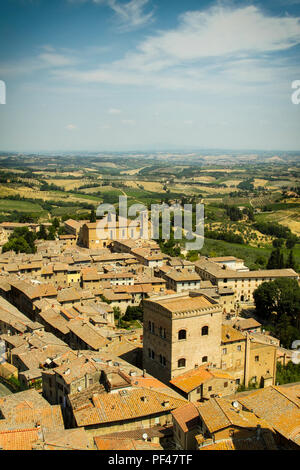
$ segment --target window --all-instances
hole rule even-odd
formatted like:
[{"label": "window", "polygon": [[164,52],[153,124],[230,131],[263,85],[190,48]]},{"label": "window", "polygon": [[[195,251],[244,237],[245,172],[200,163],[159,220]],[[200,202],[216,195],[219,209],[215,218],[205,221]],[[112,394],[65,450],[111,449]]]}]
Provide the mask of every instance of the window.
[{"label": "window", "polygon": [[228,387],[228,382],[224,382],[224,388]]},{"label": "window", "polygon": [[237,347],[237,351],[241,351],[241,345],[238,345]]},{"label": "window", "polygon": [[255,356],[255,362],[258,362],[259,360],[259,356]]},{"label": "window", "polygon": [[235,382],[236,382],[237,385],[240,385],[240,380],[238,377]]},{"label": "window", "polygon": [[148,349],[148,357],[154,360],[155,356],[155,354],[153,350],[149,348]]},{"label": "window", "polygon": [[208,356],[203,356],[202,359],[202,363],[207,362],[208,362]]},{"label": "window", "polygon": [[212,386],[209,386],[208,389],[208,391],[212,391]]},{"label": "window", "polygon": [[181,340],[186,340],[186,330],[180,330],[178,333],[178,339]]},{"label": "window", "polygon": [[223,348],[222,353],[223,355],[227,354],[227,348]]},{"label": "window", "polygon": [[184,368],[186,366],[186,362],[185,358],[182,358],[178,360],[178,368]]},{"label": "window", "polygon": [[204,328],[203,326],[201,332],[202,336],[207,335],[208,335],[208,328],[209,330],[208,326],[204,326]]},{"label": "window", "polygon": [[162,366],[166,366],[166,358],[164,356],[160,355],[159,357],[160,363]]}]

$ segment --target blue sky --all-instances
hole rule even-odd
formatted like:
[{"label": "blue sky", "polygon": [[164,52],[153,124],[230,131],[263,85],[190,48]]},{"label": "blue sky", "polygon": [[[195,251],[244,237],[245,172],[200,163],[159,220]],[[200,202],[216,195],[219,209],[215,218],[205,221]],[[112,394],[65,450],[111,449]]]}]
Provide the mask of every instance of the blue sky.
[{"label": "blue sky", "polygon": [[7,103],[0,106],[0,149],[9,151],[92,151],[145,150],[162,147],[300,150],[300,105],[291,104],[292,82],[300,79],[300,0],[255,1],[133,0],[6,0],[1,2],[0,27],[0,79],[5,81],[7,89]]}]

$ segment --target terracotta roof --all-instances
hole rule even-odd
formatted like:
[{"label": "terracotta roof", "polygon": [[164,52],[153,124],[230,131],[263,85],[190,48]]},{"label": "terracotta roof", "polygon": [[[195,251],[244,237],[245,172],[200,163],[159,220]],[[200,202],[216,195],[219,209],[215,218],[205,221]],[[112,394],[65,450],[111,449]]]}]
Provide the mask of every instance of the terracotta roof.
[{"label": "terracotta roof", "polygon": [[167,413],[176,408],[183,405],[187,402],[182,399],[177,399],[172,396],[149,389],[138,388],[134,388],[114,393],[105,393],[92,396],[92,404],[90,401],[88,406],[83,409],[73,409],[73,413],[78,426],[88,426],[112,422],[130,420],[146,416],[155,415],[163,412]]},{"label": "terracotta roof", "polygon": [[184,432],[187,432],[199,423],[199,412],[196,406],[192,403],[189,403],[179,408],[178,408],[171,412],[173,416]]},{"label": "terracotta roof", "polygon": [[109,438],[105,436],[101,436],[97,437],[93,437],[98,450],[109,450],[118,451],[135,450],[140,451],[144,450],[157,451],[163,450],[160,444],[142,440],[138,440],[126,438]]},{"label": "terracotta roof", "polygon": [[253,318],[239,318],[234,324],[235,327],[241,330],[244,330],[254,328],[258,328],[262,326],[258,321]]},{"label": "terracotta roof", "polygon": [[222,279],[226,278],[231,279],[235,279],[272,278],[288,277],[299,278],[298,274],[292,269],[281,269],[265,270],[247,271],[245,272],[235,271],[229,268],[223,269],[219,264],[214,262],[207,258],[203,257],[194,263],[196,267],[202,270],[206,271],[211,274],[218,279]]},{"label": "terracotta roof", "polygon": [[77,336],[89,346],[96,350],[97,350],[106,345],[109,342],[90,324],[74,319],[69,321],[68,326],[72,333]]},{"label": "terracotta roof", "polygon": [[[238,398],[239,402],[248,409],[251,409],[258,416],[265,419],[275,430],[287,438],[300,443],[300,412],[299,399],[295,400],[291,394],[287,394],[285,388],[281,387],[270,386],[263,389],[258,390],[254,392]],[[300,396],[300,386],[299,384],[298,389]]]},{"label": "terracotta roof", "polygon": [[217,304],[214,301],[203,295],[192,297],[188,295],[181,295],[179,296],[166,296],[158,298],[154,301],[145,300],[145,303],[152,302],[161,306],[167,310],[173,313],[174,312],[201,311],[202,310],[206,311],[206,309],[215,308]]},{"label": "terracotta roof", "polygon": [[245,336],[236,329],[228,325],[222,325],[222,336],[221,340],[223,344],[234,342],[246,341],[246,340]]},{"label": "terracotta roof", "polygon": [[0,431],[0,447],[4,450],[19,450],[23,451],[28,450],[32,450],[33,444],[39,439],[38,433],[38,429],[35,427],[27,429],[16,429],[12,430]]},{"label": "terracotta roof", "polygon": [[199,414],[210,432],[210,433],[214,433],[230,426],[233,426],[245,428],[256,428],[258,424],[263,428],[271,429],[271,426],[266,421],[256,416],[252,412],[234,408],[230,400],[223,398],[212,398],[205,403],[202,403],[198,405]]},{"label": "terracotta roof", "polygon": [[215,369],[208,369],[205,365],[186,372],[183,374],[173,378],[170,383],[179,389],[186,393],[189,393],[198,387],[202,384],[214,378],[231,379],[233,380],[233,377],[228,373],[224,371],[219,371]]}]

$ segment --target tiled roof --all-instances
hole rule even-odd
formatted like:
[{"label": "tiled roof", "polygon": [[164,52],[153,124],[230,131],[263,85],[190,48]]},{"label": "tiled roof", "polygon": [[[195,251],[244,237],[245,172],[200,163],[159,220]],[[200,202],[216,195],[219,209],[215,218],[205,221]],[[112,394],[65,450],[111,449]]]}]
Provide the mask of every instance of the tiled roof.
[{"label": "tiled roof", "polygon": [[75,319],[69,321],[68,326],[72,333],[79,337],[83,341],[94,349],[97,350],[106,345],[108,341],[90,324]]},{"label": "tiled roof", "polygon": [[246,341],[246,340],[245,336],[236,329],[228,325],[222,325],[222,338],[221,340],[223,344],[239,341]]},{"label": "tiled roof", "polygon": [[204,383],[214,378],[231,379],[233,380],[233,377],[228,373],[224,371],[219,371],[215,369],[208,369],[204,366],[202,366],[191,370],[179,376],[173,378],[170,382],[173,385],[186,393],[189,393]]},{"label": "tiled roof", "polygon": [[0,429],[0,448],[4,450],[18,450],[23,451],[28,450],[32,450],[33,444],[39,439],[38,433],[38,429],[35,427],[27,429],[18,429],[2,431]]},{"label": "tiled roof", "polygon": [[213,433],[233,425],[234,426],[245,428],[254,428],[258,425],[264,428],[270,428],[270,425],[263,420],[259,418],[249,411],[243,411],[241,408],[237,410],[228,399],[220,398],[211,398],[208,402],[197,405],[198,407],[199,413],[205,424],[211,433]]},{"label": "tiled roof", "polygon": [[114,393],[106,393],[92,396],[92,402],[83,409],[73,409],[73,411],[77,426],[88,426],[112,422],[130,420],[165,412],[165,413],[185,404],[187,402],[182,399],[177,399],[169,395],[148,389],[138,388],[134,388]]},{"label": "tiled roof", "polygon": [[[254,392],[238,398],[239,402],[248,409],[253,410],[254,413],[267,421],[278,432],[287,438],[295,441],[300,439],[300,412],[299,399],[294,399],[292,395],[286,392],[285,388],[281,387],[270,386],[263,389],[258,390]],[[299,396],[300,394],[300,386],[298,386]]]},{"label": "tiled roof", "polygon": [[187,432],[195,426],[196,426],[199,420],[199,412],[196,406],[192,403],[189,403],[184,406],[176,409],[171,413],[184,432]]},{"label": "tiled roof", "polygon": [[93,437],[98,450],[109,450],[118,451],[135,450],[140,451],[144,450],[157,451],[163,450],[160,444],[142,440],[138,440],[126,438],[109,438],[105,436],[101,436],[97,437]]},{"label": "tiled roof", "polygon": [[[205,296],[203,295],[192,297],[188,295],[182,295],[178,296],[166,296],[158,298],[152,303],[158,304],[163,307],[167,310],[171,312],[178,312],[199,311],[204,310],[210,308],[215,308],[217,304]],[[145,301],[145,303],[152,302],[150,301]]]}]

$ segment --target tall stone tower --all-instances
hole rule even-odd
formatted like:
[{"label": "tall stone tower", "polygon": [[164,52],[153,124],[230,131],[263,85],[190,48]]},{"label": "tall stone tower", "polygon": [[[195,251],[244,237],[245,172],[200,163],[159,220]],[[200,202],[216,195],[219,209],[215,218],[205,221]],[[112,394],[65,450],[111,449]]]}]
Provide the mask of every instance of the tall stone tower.
[{"label": "tall stone tower", "polygon": [[221,342],[222,320],[222,310],[219,304],[214,300],[205,295],[201,295],[192,297],[187,294],[176,294],[158,297],[154,300],[144,300],[144,309],[143,367],[147,372],[165,383],[179,375],[198,366],[206,364],[211,367],[221,368]]}]

